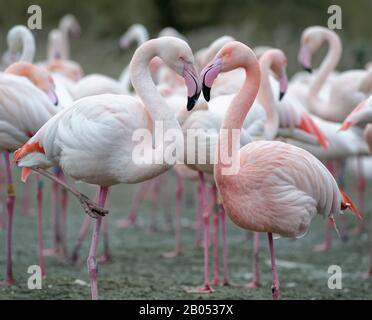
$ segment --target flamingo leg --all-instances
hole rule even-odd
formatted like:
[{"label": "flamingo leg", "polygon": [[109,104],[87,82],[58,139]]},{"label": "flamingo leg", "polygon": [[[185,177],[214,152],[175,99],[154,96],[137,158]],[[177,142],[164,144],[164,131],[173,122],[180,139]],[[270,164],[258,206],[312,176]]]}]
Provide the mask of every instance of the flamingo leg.
[{"label": "flamingo leg", "polygon": [[160,193],[159,182],[160,182],[159,177],[155,177],[153,183],[152,182],[151,194],[151,198],[152,208],[150,217],[151,221],[150,224],[150,228],[149,228],[151,232],[155,232],[157,230],[156,219],[156,215],[158,211],[159,197]]},{"label": "flamingo leg", "polygon": [[7,231],[6,252],[7,260],[6,273],[6,277],[5,281],[0,285],[10,286],[14,283],[12,263],[12,242],[13,220],[14,209],[15,197],[15,193],[14,189],[12,173],[11,169],[9,156],[9,152],[5,152],[4,154],[7,176],[7,181],[8,185],[7,192],[7,213],[8,217],[7,224]]},{"label": "flamingo leg", "polygon": [[38,174],[37,176],[36,174],[37,186],[37,198],[38,220],[38,247],[39,265],[41,269],[42,276],[44,277],[45,275],[45,266],[43,250],[43,233],[42,231],[43,223],[43,182]]},{"label": "flamingo leg", "polygon": [[[98,292],[97,273],[98,269],[97,268],[97,261],[96,256],[100,229],[102,221],[102,217],[98,217],[95,223],[94,229],[92,235],[91,243],[89,253],[87,260],[87,264],[88,272],[90,280],[91,292],[92,300],[98,300]],[[98,205],[103,208],[105,205],[106,200],[109,188],[107,187],[100,187],[99,201]]]},{"label": "flamingo leg", "polygon": [[58,215],[57,210],[58,212],[59,187],[58,182],[52,181],[52,192],[51,196],[52,218],[52,228],[53,232],[52,237],[52,247],[49,249],[44,250],[44,255],[49,256],[53,256],[57,254],[58,252],[58,245],[59,241],[58,236],[58,221],[57,219]]},{"label": "flamingo leg", "polygon": [[196,200],[197,198],[197,204],[195,212],[196,213],[195,222],[195,243],[196,247],[201,247],[202,245],[201,227],[202,223],[202,214],[203,210],[202,203],[201,191],[200,182],[198,185],[197,192],[198,190],[197,195]]},{"label": "flamingo leg", "polygon": [[26,182],[23,187],[22,207],[22,213],[26,215],[31,214],[30,201],[30,183],[28,182]]},{"label": "flamingo leg", "polygon": [[177,183],[176,190],[176,217],[175,240],[176,244],[175,249],[174,251],[164,253],[162,257],[168,258],[172,258],[181,255],[182,251],[181,236],[181,224],[182,206],[182,202],[184,189],[183,184],[182,177],[178,174],[176,172],[176,185]]},{"label": "flamingo leg", "polygon": [[260,286],[260,276],[259,257],[259,243],[260,233],[258,232],[254,232],[254,243],[253,262],[253,278],[251,282],[247,284],[248,289],[249,288],[259,288]]},{"label": "flamingo leg", "polygon": [[[325,252],[330,250],[332,246],[332,234],[333,226],[331,222],[327,218],[327,222],[325,228],[324,242],[315,246],[313,251],[320,252]],[[333,176],[335,176],[335,170],[333,161],[327,161],[326,166],[332,175]]]},{"label": "flamingo leg", "polygon": [[135,224],[137,218],[139,206],[145,197],[152,183],[147,181],[140,184],[139,188],[135,193],[134,197],[128,216],[119,220],[116,221],[116,225],[120,228],[127,228]]},{"label": "flamingo leg", "polygon": [[[358,155],[357,160],[358,184],[357,183],[358,198],[359,208],[361,213],[364,214],[365,210],[365,200],[364,196],[365,194],[366,182],[364,176],[363,164],[362,157]],[[359,235],[363,233],[365,228],[364,223],[364,219],[358,219],[358,225],[354,233],[357,235]]]},{"label": "flamingo leg", "polygon": [[276,265],[276,261],[274,248],[273,239],[272,233],[268,233],[268,237],[270,254],[271,259],[272,271],[272,299],[275,300],[279,297],[280,290],[279,283],[279,279]]},{"label": "flamingo leg", "polygon": [[219,285],[220,281],[219,276],[219,239],[219,210],[216,208],[217,204],[217,190],[215,185],[213,185],[211,189],[212,200],[213,206],[213,219],[214,225],[213,242],[214,246],[213,247],[213,267],[214,273],[213,284],[215,285]]},{"label": "flamingo leg", "polygon": [[[169,193],[167,192],[168,186],[168,178],[166,174],[165,173],[162,177],[162,187],[161,189],[163,190],[162,195],[162,199],[164,218],[165,222],[164,229],[167,231],[172,230],[173,225],[172,216],[169,205]],[[182,185],[182,180],[181,183]]]},{"label": "flamingo leg", "polygon": [[223,249],[223,270],[224,280],[223,284],[226,285],[231,285],[230,275],[228,267],[228,253],[227,236],[226,219],[226,215],[225,210],[222,204],[219,205],[220,209],[220,212],[222,229]]},{"label": "flamingo leg", "polygon": [[0,229],[4,229],[5,227],[5,212],[3,209],[3,205],[4,201],[3,197],[3,193],[4,179],[2,167],[3,167],[3,163],[1,161],[0,166],[1,164],[0,173],[0,210]]},{"label": "flamingo leg", "polygon": [[104,248],[104,252],[103,256],[99,257],[99,262],[108,262],[112,260],[109,248],[109,225],[108,216],[106,216],[103,220],[103,224]]},{"label": "flamingo leg", "polygon": [[191,293],[210,293],[214,291],[210,285],[209,276],[209,240],[210,236],[209,229],[209,205],[207,200],[207,196],[205,186],[204,174],[201,172],[199,172],[199,179],[201,194],[203,210],[203,216],[204,238],[204,244],[203,242],[204,248],[204,286],[201,288],[186,290]]},{"label": "flamingo leg", "polygon": [[92,217],[92,218],[96,218],[104,216],[108,214],[108,210],[106,210],[101,207],[92,201],[85,195],[83,194],[73,187],[72,187],[49,172],[43,169],[39,168],[32,168],[32,170],[43,175],[51,180],[56,182],[64,188],[72,193],[79,201],[82,206],[85,213]]},{"label": "flamingo leg", "polygon": [[78,235],[78,238],[74,246],[71,257],[71,261],[74,263],[76,263],[78,261],[79,257],[79,251],[82,245],[84,239],[88,230],[89,226],[91,222],[91,217],[87,215],[86,217],[85,215],[84,221]]},{"label": "flamingo leg", "polygon": [[[68,204],[68,194],[66,189],[62,188],[60,192],[61,192],[61,216],[60,231],[61,245],[62,253],[66,260],[67,258],[68,260],[67,239],[67,224]],[[66,181],[62,170],[60,170],[59,177],[62,181]]]}]

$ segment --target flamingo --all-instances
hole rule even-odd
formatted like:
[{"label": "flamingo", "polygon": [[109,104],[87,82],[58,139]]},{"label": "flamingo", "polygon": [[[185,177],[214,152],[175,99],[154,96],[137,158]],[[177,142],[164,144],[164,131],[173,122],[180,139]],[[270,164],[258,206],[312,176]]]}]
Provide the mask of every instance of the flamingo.
[{"label": "flamingo", "polygon": [[[372,151],[372,127],[369,125],[372,121],[372,94],[370,97],[359,104],[349,115],[345,120],[339,130],[348,130],[351,126],[361,125],[365,127],[364,132],[364,137],[368,144],[371,151]],[[369,266],[368,275],[372,277],[372,241],[371,243],[370,264]]]},{"label": "flamingo", "polygon": [[[49,74],[46,70],[28,63],[22,62],[12,64],[5,72],[0,73],[0,86],[1,90],[0,101],[0,149],[4,154],[6,166],[6,171],[8,187],[7,210],[8,219],[7,230],[7,268],[5,285],[10,285],[14,283],[12,267],[12,243],[13,215],[15,199],[15,194],[9,156],[14,151],[21,146],[50,118],[59,111],[56,106],[57,100],[54,90],[54,84]],[[39,210],[38,214],[39,230],[41,225],[41,189],[38,187],[38,204]],[[39,248],[39,253],[40,265],[44,275],[44,265],[42,255],[42,247]],[[41,235],[39,232],[39,245],[41,246]]]},{"label": "flamingo", "polygon": [[[151,164],[137,163],[133,157],[133,151],[137,144],[132,138],[135,131],[144,128],[151,132],[156,120],[162,122],[164,130],[180,130],[180,126],[166,102],[158,92],[151,78],[148,65],[153,57],[158,56],[171,68],[184,78],[188,91],[188,101],[187,108],[191,110],[200,94],[200,83],[193,64],[193,54],[186,42],[175,38],[165,37],[148,41],[138,48],[133,56],[130,66],[131,78],[134,88],[140,99],[136,99],[130,96],[106,94],[88,97],[79,100],[69,108],[63,110],[49,121],[21,148],[17,152],[14,159],[22,169],[24,180],[31,167],[48,175],[47,171],[39,170],[55,165],[61,166],[66,174],[77,180],[100,186],[99,206],[104,207],[109,187],[119,183],[136,183],[148,180],[170,169],[174,163],[166,161],[164,150],[172,143],[164,140],[160,149],[157,136],[155,147],[150,140],[145,146],[158,161]],[[94,228],[87,265],[91,286],[92,299],[98,299],[96,254],[97,244],[102,218],[98,216]],[[77,192],[69,187],[69,191],[77,195]]]},{"label": "flamingo", "polygon": [[[289,107],[288,103],[282,103],[283,106],[276,106],[273,100],[270,86],[264,83],[262,96],[265,101],[262,106],[257,102],[249,115],[244,121],[243,129],[240,142],[243,146],[254,139],[265,137],[272,139],[278,134],[284,134],[293,138],[317,144],[320,140],[323,145],[326,142],[324,137],[306,112],[292,114],[295,109]],[[212,183],[212,189],[214,184],[213,177],[213,160],[214,150],[217,140],[217,135],[213,132],[218,132],[225,114],[228,106],[235,95],[222,95],[209,101],[208,110],[193,111],[181,125],[186,136],[189,129],[194,129],[198,130],[198,148],[195,148],[195,144],[191,141],[187,140],[184,163],[192,169],[198,171],[200,175],[201,194],[203,206],[203,212],[204,238],[208,240],[209,228],[209,217],[203,174],[207,174],[207,176]],[[280,90],[276,93],[277,97],[283,97],[286,90],[287,80],[285,69],[287,62],[283,52],[274,51],[274,55],[280,55],[271,66],[270,59],[265,65],[265,69],[268,75],[270,66],[280,81]],[[190,292],[207,293],[214,291],[210,285],[208,277],[208,246],[203,247],[205,251],[204,258],[204,286]],[[223,257],[224,261],[224,283],[229,284],[229,273],[227,267],[227,257],[226,232],[222,232],[224,247]],[[198,160],[200,151],[206,151],[207,164],[191,161],[187,158],[194,155]],[[210,91],[204,91],[205,100],[210,100]],[[224,219],[223,206],[219,206],[222,213],[222,223]],[[214,283],[218,284],[218,277],[215,271],[215,278]],[[214,260],[214,264],[217,265],[217,259],[215,254]],[[215,247],[217,246],[217,241],[214,241]],[[214,270],[219,270],[215,266]]]},{"label": "flamingo", "polygon": [[[297,238],[305,235],[313,218],[319,213],[335,221],[333,215],[343,209],[351,208],[355,214],[360,215],[348,197],[340,191],[333,177],[321,162],[308,152],[297,147],[278,141],[260,141],[252,142],[240,148],[236,140],[232,141],[232,131],[241,129],[245,118],[251,107],[258,93],[260,85],[260,67],[253,51],[245,45],[239,42],[230,42],[218,53],[215,58],[202,72],[203,86],[203,93],[209,91],[215,79],[220,72],[227,72],[237,68],[244,68],[246,75],[246,79],[240,90],[232,101],[224,119],[216,149],[217,160],[214,166],[214,177],[225,209],[232,222],[244,229],[267,233],[269,242],[273,277],[272,298],[277,299],[279,295],[279,281],[276,266],[273,242],[273,233],[284,237]],[[228,161],[224,155],[227,151],[231,156]]]}]

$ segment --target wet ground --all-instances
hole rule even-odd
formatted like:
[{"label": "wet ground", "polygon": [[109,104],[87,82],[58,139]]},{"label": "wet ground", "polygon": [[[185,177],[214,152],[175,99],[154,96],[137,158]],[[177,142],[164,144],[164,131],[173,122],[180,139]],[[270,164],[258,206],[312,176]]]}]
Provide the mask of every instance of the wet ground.
[{"label": "wet ground", "polygon": [[[115,221],[127,214],[135,186],[121,186],[112,189],[109,202],[110,214],[110,246],[113,259],[111,263],[99,264],[99,294],[102,299],[270,299],[271,274],[266,236],[261,235],[260,254],[262,269],[262,287],[258,289],[248,289],[243,286],[251,279],[252,236],[229,222],[229,265],[233,281],[237,286],[232,287],[214,286],[215,292],[207,295],[190,294],[185,291],[186,287],[196,286],[202,284],[203,264],[203,249],[195,247],[193,224],[194,214],[194,185],[187,182],[184,203],[182,236],[184,247],[182,256],[172,259],[161,258],[162,252],[171,250],[174,245],[173,230],[164,230],[165,215],[161,204],[157,210],[148,200],[141,205],[138,225],[125,230],[115,227]],[[367,234],[357,237],[350,237],[348,241],[342,243],[333,231],[334,247],[329,253],[314,253],[312,247],[322,241],[324,230],[324,220],[319,216],[314,222],[307,236],[296,241],[281,239],[275,240],[282,299],[372,299],[372,278],[366,280],[360,274],[368,269],[369,240]],[[0,288],[0,299],[90,299],[90,294],[85,261],[88,251],[90,236],[86,239],[81,252],[82,259],[75,267],[67,263],[60,257],[46,257],[46,277],[43,281],[41,290],[30,290],[27,286],[28,275],[27,270],[30,265],[37,264],[37,242],[36,215],[26,216],[21,211],[22,185],[17,183],[17,202],[14,227],[14,273],[17,284],[8,288]],[[84,215],[76,200],[70,196],[68,224],[68,244],[70,251],[75,240]],[[44,237],[45,247],[50,247],[51,240],[50,184],[46,182],[45,211],[44,220],[45,230]],[[327,271],[330,265],[339,265],[342,269],[342,290],[330,290],[327,285],[329,275]],[[168,184],[161,187],[169,199],[168,210],[173,213],[174,207],[175,176],[168,173]],[[4,230],[0,229],[0,272],[2,278],[5,272],[5,251]],[[355,220],[351,215],[346,214],[344,225],[351,229],[355,224]],[[151,231],[149,227],[153,218],[156,219],[157,231]],[[85,187],[81,189],[93,196],[95,192],[94,188]],[[35,183],[35,179],[30,179],[33,189]],[[37,206],[32,200],[32,207]]]}]

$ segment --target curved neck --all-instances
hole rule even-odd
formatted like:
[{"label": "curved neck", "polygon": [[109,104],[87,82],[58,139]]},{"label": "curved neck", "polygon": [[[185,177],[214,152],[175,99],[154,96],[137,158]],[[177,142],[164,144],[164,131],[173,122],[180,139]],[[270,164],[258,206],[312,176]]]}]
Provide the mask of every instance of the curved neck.
[{"label": "curved neck", "polygon": [[239,66],[245,69],[246,77],[244,82],[241,88],[237,94],[233,99],[226,113],[221,129],[218,146],[218,161],[217,165],[221,167],[224,162],[221,157],[221,153],[219,150],[222,149],[230,155],[232,159],[237,159],[238,157],[240,146],[240,133],[238,138],[234,132],[236,129],[240,131],[247,114],[255,100],[260,86],[260,68],[257,61],[252,63]]},{"label": "curved neck", "polygon": [[134,54],[130,64],[130,74],[133,87],[135,91],[140,98],[151,115],[153,121],[160,120],[172,120],[176,121],[175,117],[165,99],[159,93],[152,79],[149,67],[150,60],[159,54],[155,42],[149,41],[141,46]]},{"label": "curved neck", "polygon": [[261,82],[259,91],[258,98],[262,105],[266,113],[267,119],[265,125],[265,130],[264,135],[266,140],[273,140],[276,136],[278,132],[279,126],[279,115],[273,93],[270,81],[270,71],[271,65],[273,61],[273,54],[268,53],[260,58],[261,76]]},{"label": "curved neck", "polygon": [[314,76],[309,89],[307,99],[310,111],[316,114],[321,117],[327,112],[327,101],[322,101],[319,97],[319,93],[331,72],[335,69],[340,59],[342,52],[342,46],[341,41],[337,34],[328,30],[323,30],[324,37],[327,41],[329,45],[329,48],[326,56],[322,62],[317,72]]},{"label": "curved neck", "polygon": [[23,33],[21,34],[22,44],[22,52],[19,61],[28,62],[33,62],[35,54],[36,49],[35,46],[35,41],[33,35],[30,33]]}]

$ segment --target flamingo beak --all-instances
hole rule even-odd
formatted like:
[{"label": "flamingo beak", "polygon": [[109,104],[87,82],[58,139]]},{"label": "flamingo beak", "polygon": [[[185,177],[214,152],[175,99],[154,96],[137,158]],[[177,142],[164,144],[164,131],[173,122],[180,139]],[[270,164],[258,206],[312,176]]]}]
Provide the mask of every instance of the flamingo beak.
[{"label": "flamingo beak", "polygon": [[284,96],[287,91],[288,87],[288,79],[285,68],[283,67],[282,75],[281,76],[279,80],[280,93],[279,94],[279,101],[281,101],[282,100]]},{"label": "flamingo beak", "polygon": [[299,52],[298,56],[298,60],[300,64],[304,70],[310,73],[312,73],[311,60],[311,53],[309,49],[306,45],[302,45]]},{"label": "flamingo beak", "polygon": [[194,65],[190,63],[185,63],[184,66],[183,76],[185,80],[185,83],[187,87],[187,96],[188,94],[187,109],[189,111],[191,111],[195,105],[200,95],[201,91],[201,85],[200,80],[197,74],[196,69]]},{"label": "flamingo beak", "polygon": [[348,130],[354,123],[351,121],[345,120],[342,125],[337,131],[337,132],[344,131]]},{"label": "flamingo beak", "polygon": [[215,79],[216,79],[222,68],[222,59],[218,58],[217,58],[209,64],[203,69],[201,73],[202,83],[202,87],[203,95],[207,103],[210,99],[210,93],[212,85]]},{"label": "flamingo beak", "polygon": [[53,86],[49,87],[47,94],[48,96],[51,100],[54,105],[57,106],[59,101],[58,102],[58,97],[56,93],[54,88],[52,87]]}]

